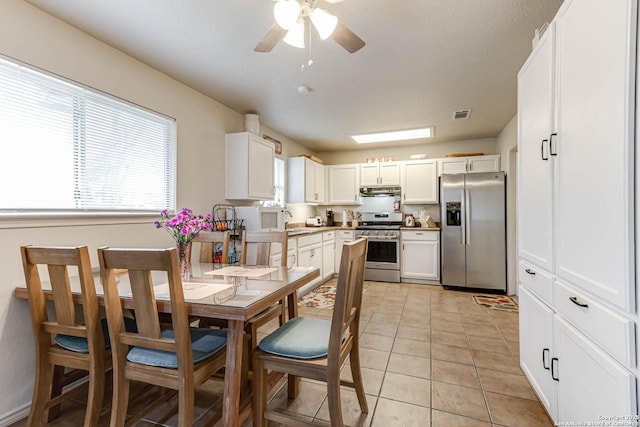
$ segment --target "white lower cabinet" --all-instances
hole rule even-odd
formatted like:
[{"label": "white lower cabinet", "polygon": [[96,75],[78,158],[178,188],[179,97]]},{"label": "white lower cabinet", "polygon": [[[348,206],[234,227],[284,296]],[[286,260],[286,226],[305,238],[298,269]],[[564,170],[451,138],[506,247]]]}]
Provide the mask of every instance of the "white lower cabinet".
[{"label": "white lower cabinet", "polygon": [[341,258],[343,246],[345,242],[349,242],[355,240],[355,231],[351,230],[339,230],[335,232],[335,246],[334,269],[334,275],[338,275],[340,268]]},{"label": "white lower cabinet", "polygon": [[321,272],[320,276],[298,290],[298,295],[301,296],[313,289],[322,281],[323,254],[322,235],[321,233],[299,237],[297,242],[298,254],[297,265],[301,267],[317,267]]},{"label": "white lower cabinet", "polygon": [[638,412],[637,403],[636,380],[635,376],[608,354],[589,337],[580,332],[564,318],[531,293],[526,287],[520,286],[519,299],[520,331],[526,331],[526,335],[520,335],[520,357],[521,367],[546,409],[556,423],[567,425],[571,422],[581,422],[585,425],[600,425],[624,425],[612,423],[616,421],[627,420],[633,422]]},{"label": "white lower cabinet", "polygon": [[527,331],[526,337],[520,337],[520,359],[521,367],[541,401],[553,419],[557,421],[557,412],[554,382],[551,375],[551,365],[553,337],[553,326],[554,312],[525,288],[520,285],[519,294],[519,326],[521,331]]},{"label": "white lower cabinet", "polygon": [[401,260],[401,279],[415,279],[429,281],[439,281],[440,277],[439,248],[439,231],[402,231],[401,233],[401,243],[402,247]]},{"label": "white lower cabinet", "polygon": [[323,280],[332,277],[334,273],[335,269],[335,232],[323,232],[322,257],[323,261],[322,266],[321,276]]},{"label": "white lower cabinet", "polygon": [[[287,267],[293,267],[297,266],[297,239],[294,237],[288,239],[287,258]],[[282,249],[280,243],[274,243],[271,248],[270,259],[270,266],[281,266],[282,253]]]},{"label": "white lower cabinet", "polygon": [[570,425],[568,422],[583,421],[586,426],[588,421],[594,424],[601,422],[605,425],[637,425],[637,416],[636,381],[634,376],[602,351],[587,338],[562,319],[556,316],[555,322],[557,357],[557,365],[553,365],[557,380],[558,414],[559,424]]}]

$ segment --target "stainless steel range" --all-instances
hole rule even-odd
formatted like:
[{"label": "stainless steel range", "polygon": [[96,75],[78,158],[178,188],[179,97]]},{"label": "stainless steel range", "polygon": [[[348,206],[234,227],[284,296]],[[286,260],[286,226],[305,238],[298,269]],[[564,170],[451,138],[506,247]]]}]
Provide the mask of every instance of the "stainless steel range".
[{"label": "stainless steel range", "polygon": [[357,227],[355,233],[356,239],[364,236],[368,237],[368,248],[365,269],[365,280],[393,282],[400,282],[400,228],[402,224],[402,212],[380,212],[372,213],[363,213],[362,220],[362,225]]}]

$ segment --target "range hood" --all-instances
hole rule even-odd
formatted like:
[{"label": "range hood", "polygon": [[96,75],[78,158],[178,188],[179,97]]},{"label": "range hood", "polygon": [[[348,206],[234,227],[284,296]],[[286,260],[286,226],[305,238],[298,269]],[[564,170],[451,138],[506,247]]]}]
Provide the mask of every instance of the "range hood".
[{"label": "range hood", "polygon": [[368,187],[360,187],[360,195],[365,197],[380,196],[400,196],[401,192],[401,187],[397,186],[370,186]]}]

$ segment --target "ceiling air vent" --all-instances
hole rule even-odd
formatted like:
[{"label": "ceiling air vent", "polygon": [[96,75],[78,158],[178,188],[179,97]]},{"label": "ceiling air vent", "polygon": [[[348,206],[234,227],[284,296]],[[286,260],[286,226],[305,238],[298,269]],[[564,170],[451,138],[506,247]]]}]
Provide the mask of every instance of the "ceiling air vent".
[{"label": "ceiling air vent", "polygon": [[452,120],[464,120],[468,119],[471,113],[471,109],[463,109],[465,110],[460,110],[454,111],[452,116]]}]

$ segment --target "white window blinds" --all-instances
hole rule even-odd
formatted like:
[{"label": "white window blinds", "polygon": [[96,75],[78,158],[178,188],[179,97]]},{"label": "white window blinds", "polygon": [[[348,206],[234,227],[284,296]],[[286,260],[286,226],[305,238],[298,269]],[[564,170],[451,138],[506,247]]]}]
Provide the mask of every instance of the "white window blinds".
[{"label": "white window blinds", "polygon": [[4,160],[0,170],[0,212],[9,213],[32,212],[109,212],[156,213],[163,209],[175,209],[176,127],[175,120],[112,97],[0,58],[0,151]]}]

